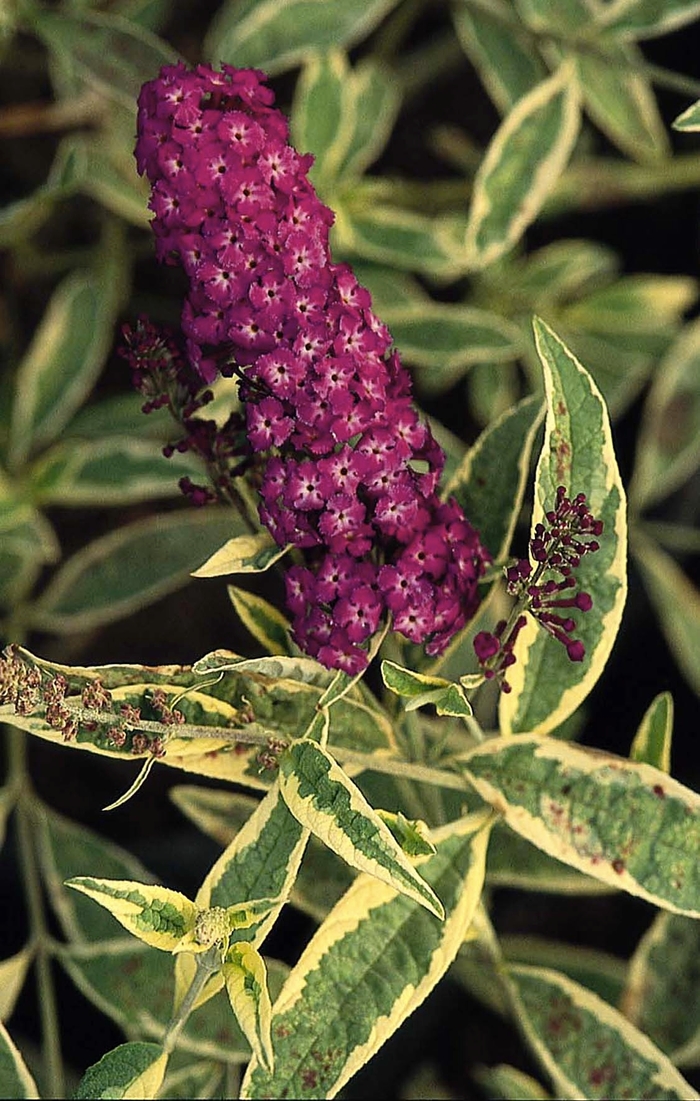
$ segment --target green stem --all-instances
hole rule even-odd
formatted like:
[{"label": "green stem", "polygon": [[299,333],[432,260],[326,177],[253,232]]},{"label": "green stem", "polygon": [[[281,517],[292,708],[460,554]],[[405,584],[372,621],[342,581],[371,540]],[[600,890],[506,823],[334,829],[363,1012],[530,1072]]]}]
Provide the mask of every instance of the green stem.
[{"label": "green stem", "polygon": [[19,730],[9,730],[9,782],[18,792],[16,819],[19,857],[30,924],[30,936],[36,952],[37,984],[42,1036],[42,1050],[45,1072],[45,1094],[57,1098],[65,1098],[65,1083],[60,1041],[59,1021],[51,963],[50,941],[46,922],[40,876],[33,839],[35,828],[33,818],[35,797],[31,789],[26,760],[26,737]]},{"label": "green stem", "polygon": [[360,765],[368,771],[414,780],[440,787],[466,792],[465,782],[457,773],[446,770],[433,768],[421,764],[380,757],[374,754],[367,754],[332,745],[329,750],[340,762]]},{"label": "green stem", "polygon": [[179,1036],[193,1010],[197,1000],[211,976],[219,969],[220,959],[220,950],[216,945],[206,952],[195,956],[196,964],[196,971],[191,983],[180,1005],[174,1013],[166,1029],[162,1042],[163,1049],[167,1053],[171,1053],[174,1049]]}]

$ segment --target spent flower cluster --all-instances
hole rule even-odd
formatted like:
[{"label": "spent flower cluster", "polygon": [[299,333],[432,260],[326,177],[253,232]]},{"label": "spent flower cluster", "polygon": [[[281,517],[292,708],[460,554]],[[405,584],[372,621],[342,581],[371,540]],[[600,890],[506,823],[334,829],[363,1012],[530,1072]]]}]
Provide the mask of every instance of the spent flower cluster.
[{"label": "spent flower cluster", "polygon": [[[570,614],[575,609],[585,613],[592,608],[593,602],[589,592],[575,591],[577,583],[574,572],[580,565],[582,557],[599,549],[597,538],[603,531],[603,522],[593,516],[587,504],[586,494],[580,493],[570,500],[564,486],[558,486],[554,507],[545,514],[546,523],[537,523],[529,543],[529,557],[520,560],[506,569],[507,592],[519,599],[510,621],[500,620],[493,633],[481,631],[474,639],[475,653],[487,678],[499,677],[503,691],[510,692],[510,687],[504,678],[506,670],[515,662],[514,647],[519,633],[527,622],[524,612],[528,611],[548,633],[565,647],[569,659],[574,662],[581,662],[586,654],[584,644],[573,636],[577,624]],[[559,575],[556,581],[551,574]]]},{"label": "spent flower cluster", "polygon": [[391,616],[394,629],[436,655],[472,616],[478,604],[478,582],[490,558],[456,501],[442,502],[436,492],[445,456],[412,405],[410,377],[392,347],[391,335],[372,310],[369,292],[359,285],[349,265],[332,262],[328,241],[334,214],[319,199],[307,176],[313,157],[299,154],[288,142],[288,126],[258,70],[167,67],[141,90],[137,166],[151,181],[157,253],[162,262],[181,265],[190,281],[181,319],[188,359],[206,384],[220,373],[240,377],[248,449],[264,463],[259,483],[261,520],[280,546],[291,545],[307,552],[307,563],[288,570],[286,584],[293,634],[301,648],[328,666],[358,673],[368,664],[365,644],[385,617]]}]

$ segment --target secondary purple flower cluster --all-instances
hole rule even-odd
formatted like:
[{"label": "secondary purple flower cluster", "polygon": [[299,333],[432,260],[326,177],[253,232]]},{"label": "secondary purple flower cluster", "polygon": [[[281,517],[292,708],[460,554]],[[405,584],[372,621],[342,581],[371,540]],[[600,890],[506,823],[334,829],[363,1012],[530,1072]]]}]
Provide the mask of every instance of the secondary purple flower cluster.
[{"label": "secondary purple flower cluster", "polygon": [[[582,591],[573,592],[577,583],[573,574],[580,564],[582,556],[599,550],[597,538],[603,531],[603,522],[593,517],[588,507],[585,494],[581,493],[571,500],[567,497],[565,487],[559,486],[556,492],[555,507],[545,514],[546,524],[537,523],[529,547],[529,558],[520,560],[506,570],[507,591],[520,600],[520,611],[527,610],[547,632],[565,646],[570,661],[579,662],[586,656],[583,642],[572,637],[577,625],[569,610],[589,611],[593,605],[591,594]],[[503,678],[506,671],[516,660],[513,650],[519,633],[525,625],[526,617],[518,613],[508,630],[506,620],[500,621],[493,632],[481,632],[474,638],[474,649],[487,678],[500,677],[502,689],[507,692],[511,689]],[[545,572],[558,574],[562,580],[542,579]]]},{"label": "secondary purple flower cluster", "polygon": [[237,500],[233,481],[246,467],[250,454],[245,432],[245,423],[240,413],[233,411],[223,425],[201,417],[201,410],[214,398],[211,390],[202,388],[202,379],[183,355],[174,338],[156,328],[147,318],[140,317],[134,325],[123,325],[123,343],[118,351],[131,367],[133,386],[147,399],[142,407],[144,413],[166,406],[185,433],[177,442],[162,448],[167,458],[176,453],[194,452],[204,463],[215,490],[193,482],[186,476],[179,480],[180,488],[193,504],[201,506],[220,498],[224,500]]},{"label": "secondary purple flower cluster", "polygon": [[240,375],[248,443],[253,452],[267,456],[260,487],[260,517],[278,544],[307,549],[309,565],[290,568],[286,581],[294,636],[301,648],[328,666],[356,673],[368,663],[364,645],[389,612],[397,631],[436,655],[472,616],[478,604],[477,586],[489,556],[456,502],[441,503],[436,491],[445,456],[412,406],[410,378],[391,346],[391,334],[372,312],[370,294],[358,284],[349,265],[332,263],[328,237],[334,215],[318,198],[307,176],[313,157],[299,154],[288,144],[288,127],[259,71],[177,65],[163,69],[158,79],[144,85],[139,100],[138,167],[153,183],[151,203],[159,259],[183,266],[190,284],[182,316],[188,357],[206,383],[220,373]]}]

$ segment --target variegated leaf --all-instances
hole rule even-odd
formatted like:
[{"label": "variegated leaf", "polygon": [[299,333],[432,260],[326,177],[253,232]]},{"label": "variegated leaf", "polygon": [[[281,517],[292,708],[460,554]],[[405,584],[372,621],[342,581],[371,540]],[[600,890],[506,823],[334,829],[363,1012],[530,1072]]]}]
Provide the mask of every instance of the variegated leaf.
[{"label": "variegated leaf", "polygon": [[386,659],[381,665],[382,678],[386,687],[408,701],[404,707],[407,712],[428,704],[434,704],[438,715],[449,715],[457,717],[466,717],[472,715],[472,708],[461,685],[452,683],[442,678],[414,672]]},{"label": "variegated leaf", "polygon": [[106,1054],[99,1062],[88,1068],[73,1096],[77,1099],[111,1098],[128,1099],[152,1099],[157,1097],[165,1074],[168,1056],[159,1045],[134,1041],[119,1046]]},{"label": "variegated leaf", "polygon": [[545,737],[524,734],[494,738],[463,757],[463,771],[480,796],[502,813],[508,826],[548,854],[616,888],[630,892],[670,911],[700,917],[700,869],[696,857],[700,840],[700,796],[654,767]]},{"label": "variegated leaf", "polygon": [[608,658],[618,630],[627,593],[626,557],[627,549],[626,497],[615,458],[609,421],[603,399],[590,376],[552,330],[539,319],[535,319],[535,338],[544,373],[547,408],[544,443],[536,471],[533,528],[553,506],[558,485],[565,487],[569,496],[585,493],[590,511],[605,524],[598,551],[583,558],[576,575],[579,588],[593,596],[593,609],[578,617],[576,636],[584,642],[586,652],[582,662],[572,663],[564,646],[530,620],[518,638],[514,652],[517,659],[507,677],[513,691],[502,694],[499,710],[502,731],[543,733],[551,731],[578,708],[597,681]]},{"label": "variegated leaf", "polygon": [[386,826],[372,809],[358,789],[323,748],[310,740],[301,740],[292,745],[280,759],[280,790],[289,809],[302,825],[311,831],[352,866],[373,875],[396,890],[419,902],[441,920],[444,916],[443,906],[430,887],[416,871]]},{"label": "variegated leaf", "polygon": [[249,942],[237,942],[227,952],[222,971],[227,993],[236,1018],[250,1045],[256,1059],[271,1074],[274,1069],[271,1036],[271,1004],[267,984],[266,967],[261,955]]},{"label": "variegated leaf", "polygon": [[526,94],[546,77],[547,69],[528,36],[504,19],[499,19],[497,9],[493,15],[485,8],[460,3],[453,4],[451,9],[456,31],[465,52],[475,67],[482,82],[499,111],[504,115]]},{"label": "variegated leaf", "polygon": [[291,656],[293,649],[289,632],[289,623],[281,612],[263,598],[246,590],[231,585],[227,587],[229,596],[238,616],[246,627],[268,654],[281,654]]},{"label": "variegated leaf", "polygon": [[[441,924],[426,914],[424,907],[368,875],[360,875],[323,924],[302,955],[273,1008],[272,1027],[275,1073],[271,1076],[253,1059],[241,1089],[244,1098],[275,1098],[301,1095],[311,1098],[333,1098],[431,992],[456,955],[469,926],[481,893],[488,828],[483,814],[448,825],[432,835],[438,853],[421,861],[420,872],[445,901],[446,920]],[[407,960],[411,960],[411,978],[406,980]]]},{"label": "variegated leaf", "polygon": [[227,0],[219,9],[209,28],[205,44],[206,55],[216,64],[226,61],[239,67],[251,66],[261,68],[270,74],[280,72],[299,64],[313,50],[323,50],[333,46],[351,46],[367,35],[395,5],[398,0],[349,0],[341,6],[328,4],[326,0]]},{"label": "variegated leaf", "polygon": [[231,539],[212,555],[199,567],[191,573],[196,577],[214,577],[231,574],[252,572],[256,573],[266,571],[286,553],[287,547],[280,548],[266,531],[255,535],[240,535]]},{"label": "variegated leaf", "polygon": [[482,268],[498,259],[517,242],[526,228],[537,216],[567,163],[579,131],[580,119],[579,89],[573,65],[565,61],[553,75],[520,99],[502,123],[491,142],[475,179],[465,243],[466,258],[473,268]]},{"label": "variegated leaf", "polygon": [[644,1098],[665,1100],[697,1099],[699,1095],[695,1092],[661,1051],[618,1012],[596,995],[558,972],[543,968],[511,965],[508,972],[514,988],[520,1025],[534,1053],[554,1084],[557,1096],[570,1099]]},{"label": "variegated leaf", "polygon": [[19,1051],[13,1042],[4,1025],[0,1021],[0,1092],[5,1098],[20,1099],[39,1099],[39,1094],[36,1085]]},{"label": "variegated leaf", "polygon": [[183,938],[194,929],[197,910],[194,904],[179,892],[159,886],[131,881],[101,879],[86,877],[76,877],[67,881],[67,885],[91,898],[106,909],[131,933],[152,947],[171,952],[177,949]]},{"label": "variegated leaf", "polygon": [[620,1003],[623,1013],[668,1055],[676,1065],[697,1066],[700,1058],[700,921],[674,914],[661,912],[656,918],[638,945],[629,965],[626,988]]},{"label": "variegated leaf", "polygon": [[657,36],[667,33],[688,23],[697,18],[700,13],[700,0],[612,0],[602,8],[602,24],[617,36],[637,39]]},{"label": "variegated leaf", "polygon": [[670,692],[663,692],[658,694],[649,706],[635,735],[630,751],[630,759],[649,764],[670,775],[671,769],[671,745],[673,730],[673,717],[674,711],[673,698]]},{"label": "variegated leaf", "polygon": [[444,498],[455,497],[480,535],[481,540],[497,562],[507,555],[523,501],[533,445],[542,417],[542,404],[539,398],[531,395],[503,414],[483,431],[466,455],[461,465],[444,490]]}]

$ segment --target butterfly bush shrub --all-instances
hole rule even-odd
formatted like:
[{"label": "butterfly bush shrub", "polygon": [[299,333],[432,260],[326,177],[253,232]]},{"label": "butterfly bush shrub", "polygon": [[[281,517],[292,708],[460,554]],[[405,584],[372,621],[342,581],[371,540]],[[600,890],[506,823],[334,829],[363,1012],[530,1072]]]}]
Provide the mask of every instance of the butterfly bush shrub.
[{"label": "butterfly bush shrub", "polygon": [[[420,5],[329,3],[313,22],[295,0],[270,4],[222,4],[203,44],[212,63],[186,63],[148,28],[146,7],[96,13],[38,9],[15,24],[47,45],[68,118],[90,126],[63,138],[47,183],[9,207],[0,236],[18,266],[36,264],[28,240],[69,202],[97,212],[89,261],[62,278],[16,374],[1,477],[6,648],[0,659],[0,712],[9,725],[8,778],[0,794],[0,822],[13,812],[32,931],[26,947],[3,962],[0,1082],[8,1097],[66,1095],[53,970],[58,962],[92,1005],[119,1025],[125,1041],[76,1071],[77,1096],[355,1097],[356,1076],[448,974],[479,1007],[504,1015],[522,1040],[469,1070],[469,1097],[691,1097],[700,1048],[697,982],[699,796],[669,773],[674,699],[663,689],[631,723],[627,757],[585,727],[586,701],[605,670],[626,607],[628,541],[685,676],[697,688],[700,597],[668,552],[698,548],[690,525],[648,522],[642,512],[682,485],[700,459],[692,429],[661,443],[681,396],[695,425],[698,332],[680,319],[698,293],[692,277],[618,276],[613,252],[597,241],[562,239],[528,253],[523,234],[535,219],[596,200],[700,177],[692,152],[678,169],[635,42],[695,18],[694,4],[578,6],[457,4],[436,16],[444,40],[415,48],[402,40]],[[170,787],[175,805],[222,848],[215,864],[195,869],[195,893],[159,881],[130,854],[59,815],[32,791],[25,735],[132,765],[108,810],[132,816],[168,767],[216,781]],[[467,135],[441,126],[425,137],[460,176],[419,182],[365,172],[383,151],[405,98],[435,77],[459,43],[503,118],[477,163]],[[242,655],[216,637],[185,664],[94,663],[93,631],[179,588],[194,573],[199,591],[229,588],[232,638],[236,617],[254,641]],[[629,960],[540,937],[510,937],[492,924],[494,888],[560,895],[634,895],[649,927]],[[43,508],[126,506],[171,497],[172,509],[124,519],[43,577],[61,551]],[[615,455],[611,422],[648,386],[628,500]],[[43,1064],[33,1062],[12,1014],[30,964],[37,968]],[[161,271],[172,269],[167,298],[128,292],[136,228],[141,251],[152,234]],[[277,959],[288,906],[302,910],[313,929],[304,948]],[[109,369],[139,392],[85,402],[117,334]],[[277,104],[269,76],[300,66],[289,117]],[[461,440],[419,407],[458,402]],[[636,164],[591,155],[596,126]],[[407,1091],[448,1090],[444,1081],[415,1079]],[[61,927],[52,937],[41,882]],[[343,51],[369,36],[354,67]],[[700,129],[693,106],[676,125]]]}]

